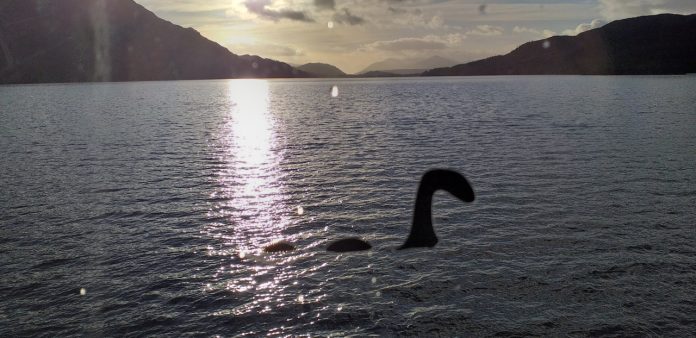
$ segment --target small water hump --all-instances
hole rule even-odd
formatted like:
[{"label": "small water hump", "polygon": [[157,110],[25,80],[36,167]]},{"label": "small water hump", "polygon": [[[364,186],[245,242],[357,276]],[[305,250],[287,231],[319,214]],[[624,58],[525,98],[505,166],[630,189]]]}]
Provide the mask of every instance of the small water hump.
[{"label": "small water hump", "polygon": [[339,94],[339,90],[337,86],[335,85],[334,85],[331,90],[331,95],[333,98],[338,97]]}]

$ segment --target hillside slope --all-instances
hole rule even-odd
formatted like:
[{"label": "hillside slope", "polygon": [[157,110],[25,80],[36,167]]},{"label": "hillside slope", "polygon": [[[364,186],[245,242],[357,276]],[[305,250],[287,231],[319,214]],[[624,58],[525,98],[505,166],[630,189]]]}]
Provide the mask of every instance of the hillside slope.
[{"label": "hillside slope", "polygon": [[216,43],[205,38],[192,28],[184,28],[159,18],[153,13],[131,0],[67,0],[53,1],[31,0],[5,0],[0,6],[0,83],[74,82],[95,81],[168,80],[254,77],[291,77],[307,75],[286,64],[256,56],[238,56]]},{"label": "hillside slope", "polygon": [[436,68],[422,74],[428,76],[469,75],[581,74],[614,75],[643,74],[680,74],[696,72],[696,14],[690,15],[661,14],[614,21],[602,27],[585,32],[575,36],[556,36],[546,39],[527,43],[507,54],[446,68]]},{"label": "hillside slope", "polygon": [[343,77],[347,74],[341,70],[337,67],[329,64],[321,63],[307,63],[296,68],[298,69],[316,76],[323,77]]}]

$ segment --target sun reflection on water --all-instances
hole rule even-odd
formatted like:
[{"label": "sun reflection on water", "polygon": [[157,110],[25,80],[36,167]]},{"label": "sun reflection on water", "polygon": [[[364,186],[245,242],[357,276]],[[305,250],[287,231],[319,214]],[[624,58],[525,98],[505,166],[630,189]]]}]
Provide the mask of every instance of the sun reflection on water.
[{"label": "sun reflection on water", "polygon": [[263,80],[234,80],[229,83],[230,118],[225,130],[227,134],[225,155],[227,167],[220,177],[220,182],[224,189],[234,228],[234,241],[238,246],[238,251],[252,250],[275,238],[280,238],[280,232],[290,223],[286,212],[281,212],[287,208],[279,168],[282,155],[276,139],[275,121],[269,109],[269,83]]},{"label": "sun reflection on water", "polygon": [[216,312],[220,316],[253,317],[263,314],[277,315],[282,312],[293,317],[305,317],[310,304],[320,301],[324,295],[304,293],[298,302],[301,276],[323,267],[298,268],[298,264],[307,260],[313,254],[300,251],[284,254],[272,255],[266,254],[261,250],[265,245],[280,239],[293,239],[287,232],[294,230],[306,211],[291,198],[284,184],[286,178],[280,169],[284,148],[281,123],[274,115],[274,108],[270,103],[270,83],[264,80],[230,80],[227,89],[227,109],[223,116],[224,124],[217,132],[213,146],[220,160],[216,179],[217,190],[211,194],[210,224],[207,230],[210,236],[218,240],[219,247],[208,247],[208,255],[220,258],[220,263],[210,282],[204,289],[213,297],[221,292],[234,294],[235,304]]},{"label": "sun reflection on water", "polygon": [[231,140],[229,149],[234,151],[233,156],[236,167],[241,170],[259,173],[272,168],[268,165],[277,162],[272,150],[274,139],[273,120],[269,110],[269,90],[267,81],[253,80],[232,81],[229,90],[229,97],[232,105],[230,131]]}]

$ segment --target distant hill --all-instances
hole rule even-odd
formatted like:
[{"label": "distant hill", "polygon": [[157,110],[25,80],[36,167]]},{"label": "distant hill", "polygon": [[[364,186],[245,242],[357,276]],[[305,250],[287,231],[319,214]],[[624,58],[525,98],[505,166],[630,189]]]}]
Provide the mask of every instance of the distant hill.
[{"label": "distant hill", "polygon": [[434,56],[423,59],[397,59],[391,58],[371,64],[359,73],[360,74],[375,71],[381,71],[396,74],[419,74],[426,70],[441,67],[448,67],[457,64],[457,62],[440,56]]},{"label": "distant hill", "polygon": [[216,43],[205,38],[192,28],[183,28],[162,19],[131,0],[4,0],[1,4],[0,25],[0,83],[72,82],[97,81],[164,80],[254,77],[291,77],[308,75],[284,63],[250,55],[238,56]]},{"label": "distant hill", "polygon": [[424,73],[425,76],[460,75],[578,74],[618,75],[627,74],[682,74],[696,72],[696,14],[690,15],[661,14],[614,21],[602,27],[584,32],[576,36],[556,36],[543,40],[526,43],[506,55],[492,57],[481,60],[446,68],[433,69]]},{"label": "distant hill", "polygon": [[337,67],[329,64],[321,63],[307,63],[296,68],[298,69],[318,77],[343,77],[347,75],[345,73]]},{"label": "distant hill", "polygon": [[370,71],[373,72],[383,72],[398,75],[415,75],[417,76],[424,72],[428,70],[427,68],[420,68],[416,69],[392,69],[381,71]]},{"label": "distant hill", "polygon": [[380,71],[368,71],[370,72],[360,73],[362,74],[352,75],[355,77],[396,77],[403,76],[398,74]]}]

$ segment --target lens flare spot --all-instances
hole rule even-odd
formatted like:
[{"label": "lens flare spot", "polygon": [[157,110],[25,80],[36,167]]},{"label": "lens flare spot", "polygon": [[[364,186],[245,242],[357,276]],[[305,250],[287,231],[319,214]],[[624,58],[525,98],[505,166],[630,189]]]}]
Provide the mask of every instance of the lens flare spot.
[{"label": "lens flare spot", "polygon": [[85,288],[81,288],[79,292],[81,296],[87,295],[86,294],[86,290]]},{"label": "lens flare spot", "polygon": [[550,41],[546,40],[542,43],[542,47],[545,49],[548,49],[550,46]]},{"label": "lens flare spot", "polygon": [[332,21],[328,21],[327,26],[329,29],[333,29],[334,27],[334,22]]}]

